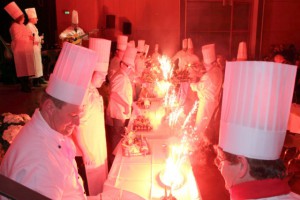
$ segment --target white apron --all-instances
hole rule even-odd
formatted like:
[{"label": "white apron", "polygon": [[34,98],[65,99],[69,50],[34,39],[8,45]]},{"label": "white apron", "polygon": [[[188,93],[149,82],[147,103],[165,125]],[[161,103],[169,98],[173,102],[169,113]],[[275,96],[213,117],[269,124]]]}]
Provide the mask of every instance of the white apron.
[{"label": "white apron", "polygon": [[80,120],[80,125],[77,129],[81,135],[81,137],[84,141],[82,142],[87,150],[91,155],[94,159],[96,165],[86,166],[86,170],[89,189],[90,195],[96,195],[103,191],[103,185],[107,177],[108,171],[107,159],[106,136],[105,131],[104,112],[104,108],[102,96],[99,95],[98,90],[94,86],[90,85],[88,92],[87,107],[83,117]]},{"label": "white apron", "polygon": [[33,57],[33,40],[30,39],[32,36],[31,32],[28,30],[24,24],[19,24],[15,22],[11,25],[9,32],[10,30],[11,40],[12,38],[11,46],[14,57],[15,66],[16,70],[17,77],[30,76],[36,75],[35,74],[34,64]]},{"label": "white apron", "polygon": [[33,46],[34,66],[35,72],[35,77],[38,78],[42,76],[43,76],[43,68],[41,56],[41,41],[42,41],[39,35],[38,29],[37,29],[35,25],[29,22],[26,26],[31,32],[33,35],[34,33],[34,42],[35,44]]}]

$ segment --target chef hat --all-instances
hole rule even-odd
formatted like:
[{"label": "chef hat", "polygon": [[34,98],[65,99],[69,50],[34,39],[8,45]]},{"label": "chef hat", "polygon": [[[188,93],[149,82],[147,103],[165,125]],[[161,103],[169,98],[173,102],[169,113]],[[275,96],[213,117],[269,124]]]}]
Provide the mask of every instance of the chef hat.
[{"label": "chef hat", "polygon": [[124,55],[122,59],[122,63],[123,62],[128,65],[134,67],[135,63],[134,65],[135,61],[134,63],[136,57],[137,49],[132,47],[127,47],[124,54]]},{"label": "chef hat", "polygon": [[158,52],[159,48],[159,45],[157,44],[155,44],[155,49],[154,47],[155,52]]},{"label": "chef hat", "polygon": [[80,105],[83,101],[87,87],[90,82],[91,78],[96,65],[97,59],[97,55],[95,51],[80,46],[65,42],[62,49],[57,61],[53,72],[50,77],[46,91],[50,95],[58,99],[68,103],[76,105]]},{"label": "chef hat", "polygon": [[79,24],[78,13],[76,10],[73,10],[72,13],[72,24]]},{"label": "chef hat", "polygon": [[107,73],[109,62],[110,51],[111,45],[111,41],[109,40],[104,39],[100,38],[90,38],[89,41],[89,48],[93,50],[98,54],[98,58],[95,70],[96,71],[102,72],[104,75],[104,77]]},{"label": "chef hat", "polygon": [[35,8],[29,8],[25,9],[25,11],[29,19],[33,19],[38,17],[37,16]]},{"label": "chef hat", "polygon": [[150,46],[147,44],[145,44],[144,48],[145,56],[147,56]]},{"label": "chef hat", "polygon": [[187,49],[188,45],[188,40],[186,38],[182,40],[182,49]]},{"label": "chef hat", "polygon": [[188,38],[187,42],[188,40],[187,44],[188,42],[187,48],[189,49],[193,49],[193,43],[191,39],[192,38]]},{"label": "chef hat", "polygon": [[251,158],[265,160],[275,160],[279,158],[285,137],[293,92],[296,72],[296,66],[289,65],[270,62],[248,61],[243,62],[227,62],[226,66],[223,95],[220,130],[219,145],[225,151],[233,154],[245,156]]},{"label": "chef hat", "polygon": [[129,41],[127,45],[131,47],[134,47],[135,49],[135,42],[136,41],[133,40]]},{"label": "chef hat", "polygon": [[14,1],[12,2],[11,2],[4,7],[5,11],[15,20],[22,15],[23,15],[23,13],[16,3]]},{"label": "chef hat", "polygon": [[247,49],[246,42],[240,42],[239,44],[237,56],[237,60],[239,61],[243,61],[247,60]]},{"label": "chef hat", "polygon": [[127,46],[128,38],[128,36],[124,35],[119,35],[117,38],[117,49],[120,50],[125,51]]},{"label": "chef hat", "polygon": [[137,52],[142,53],[146,52],[145,51],[145,40],[138,40],[137,51]]},{"label": "chef hat", "polygon": [[202,46],[202,51],[204,64],[210,64],[214,62],[215,60],[216,62],[215,48],[215,44],[210,44]]}]

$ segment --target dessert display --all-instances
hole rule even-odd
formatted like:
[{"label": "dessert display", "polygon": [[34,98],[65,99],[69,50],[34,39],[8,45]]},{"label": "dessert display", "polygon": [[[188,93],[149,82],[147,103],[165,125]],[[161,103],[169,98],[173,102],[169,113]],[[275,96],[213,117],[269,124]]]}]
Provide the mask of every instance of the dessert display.
[{"label": "dessert display", "polygon": [[153,127],[151,124],[149,119],[144,116],[141,115],[137,117],[133,122],[133,130],[136,131],[150,131],[154,128]]},{"label": "dessert display", "polygon": [[144,109],[149,109],[151,105],[151,101],[147,98],[143,99],[145,98],[140,98],[142,99],[139,99],[136,103],[139,108]]},{"label": "dessert display", "polygon": [[160,70],[159,66],[151,66],[153,67],[149,67],[144,70],[142,74],[142,78],[143,82],[150,83],[152,83],[158,80],[162,80],[163,79],[163,75],[161,69]]},{"label": "dessert display", "polygon": [[132,131],[128,132],[127,132],[122,140],[121,145],[122,143],[122,152],[123,156],[134,156],[145,155],[150,154],[150,151],[146,138],[144,137],[140,134],[136,134],[136,132]]},{"label": "dessert display", "polygon": [[188,82],[190,79],[189,75],[190,76],[189,70],[186,68],[187,69],[178,70],[174,71],[172,79],[175,82]]}]

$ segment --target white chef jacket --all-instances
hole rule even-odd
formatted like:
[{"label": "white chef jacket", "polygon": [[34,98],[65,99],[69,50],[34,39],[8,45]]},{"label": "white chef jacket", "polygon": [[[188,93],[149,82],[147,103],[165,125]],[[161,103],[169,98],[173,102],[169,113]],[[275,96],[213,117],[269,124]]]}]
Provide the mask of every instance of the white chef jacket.
[{"label": "white chef jacket", "polygon": [[107,159],[106,136],[105,132],[104,111],[103,98],[99,94],[97,88],[90,84],[88,91],[88,96],[86,105],[86,109],[83,115],[80,120],[80,124],[77,129],[81,135],[82,142],[87,149],[87,151],[91,153],[92,157],[94,158],[95,164],[86,166],[86,171],[90,195],[96,195],[103,191],[103,185],[107,177],[108,171]]},{"label": "white chef jacket", "polygon": [[[85,35],[85,32],[79,27],[77,27],[77,31],[75,31],[73,26],[70,26],[62,32],[59,36],[60,39],[63,40],[66,38],[71,37],[72,37],[72,36],[76,38],[76,37]],[[74,45],[75,44],[81,45],[82,43],[82,38],[77,41],[74,41]]]},{"label": "white chef jacket", "polygon": [[135,75],[138,77],[142,77],[142,74],[146,67],[145,60],[145,59],[142,55],[138,55],[135,60]]},{"label": "white chef jacket", "polygon": [[219,103],[220,99],[220,92],[222,87],[223,81],[223,77],[221,69],[217,66],[213,66],[211,69],[202,76],[199,82],[195,83],[191,83],[191,85],[195,85],[196,87],[197,95],[199,99],[199,101],[196,120],[196,124],[198,128],[198,130],[204,131],[206,128],[211,118],[213,113],[217,107]]},{"label": "white chef jacket", "polygon": [[35,77],[38,78],[42,76],[43,76],[43,67],[41,57],[41,43],[42,39],[40,38],[38,30],[36,26],[30,22],[28,22],[26,26],[31,32],[33,35],[34,33],[34,42],[33,49],[34,63],[35,73]]},{"label": "white chef jacket", "polygon": [[174,62],[178,59],[179,60],[178,65],[179,69],[184,69],[185,65],[183,62],[183,58],[187,53],[186,51],[182,50],[178,51],[172,58],[172,62]]},{"label": "white chef jacket", "polygon": [[19,24],[15,22],[14,22],[9,29],[12,41],[11,42],[11,46],[14,57],[15,66],[16,70],[17,77],[30,76],[36,75],[35,74],[34,66],[33,53],[33,40],[29,39],[32,37],[32,33],[28,30],[24,24]]},{"label": "white chef jacket", "polygon": [[111,118],[120,119],[122,120],[129,119],[131,115],[130,112],[128,114],[124,114],[125,110],[126,109],[113,98],[120,98],[128,104],[130,108],[131,108],[133,100],[133,91],[131,83],[129,78],[127,74],[120,69],[118,72],[116,72],[112,78],[111,85],[111,89],[108,106],[107,109],[107,115],[111,117]]},{"label": "white chef jacket", "polygon": [[292,192],[289,193],[289,194],[277,196],[265,198],[260,198],[256,200],[299,200],[300,198],[300,196],[299,195]]},{"label": "white chef jacket", "polygon": [[120,59],[119,57],[115,55],[111,60],[108,67],[108,78],[111,82],[112,77],[120,68],[121,57]]},{"label": "white chef jacket", "polygon": [[18,182],[52,199],[77,200],[85,200],[86,198],[82,184],[82,181],[77,171],[77,167],[75,159],[75,148],[74,144],[70,138],[66,137],[50,128],[48,124],[44,120],[38,108],[36,109],[32,119],[21,130],[8,150],[1,164],[0,173],[5,176]]}]

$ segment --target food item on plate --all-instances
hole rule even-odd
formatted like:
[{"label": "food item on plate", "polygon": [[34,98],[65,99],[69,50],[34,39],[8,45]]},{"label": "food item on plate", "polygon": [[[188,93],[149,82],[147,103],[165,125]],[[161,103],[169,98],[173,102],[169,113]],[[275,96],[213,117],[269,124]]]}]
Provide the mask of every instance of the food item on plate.
[{"label": "food item on plate", "polygon": [[144,116],[141,115],[139,116],[134,120],[133,125],[133,130],[136,131],[150,131],[154,128],[153,127],[151,124],[149,119]]}]

